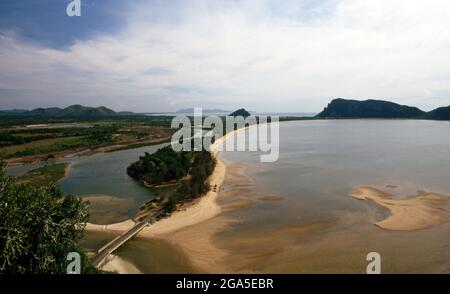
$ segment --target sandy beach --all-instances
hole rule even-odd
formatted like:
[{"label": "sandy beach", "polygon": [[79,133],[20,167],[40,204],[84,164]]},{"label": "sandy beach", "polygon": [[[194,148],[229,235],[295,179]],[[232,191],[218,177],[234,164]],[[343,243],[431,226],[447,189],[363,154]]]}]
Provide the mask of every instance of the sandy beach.
[{"label": "sandy beach", "polygon": [[390,216],[383,220],[376,223],[375,224],[381,228],[389,230],[400,230],[404,231],[425,229],[434,225],[444,224],[450,222],[450,197],[446,195],[430,192],[418,191],[418,195],[401,199],[397,199],[389,194],[372,187],[364,186],[358,186],[351,192],[350,196],[362,200],[371,200],[380,205],[386,208],[390,211]]}]

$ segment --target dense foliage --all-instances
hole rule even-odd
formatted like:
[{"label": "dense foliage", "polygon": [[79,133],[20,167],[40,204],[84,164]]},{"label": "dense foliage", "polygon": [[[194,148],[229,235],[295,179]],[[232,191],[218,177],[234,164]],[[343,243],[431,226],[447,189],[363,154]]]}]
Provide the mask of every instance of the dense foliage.
[{"label": "dense foliage", "polygon": [[176,209],[176,203],[178,203],[187,200],[191,200],[196,198],[204,194],[209,191],[210,187],[208,181],[208,177],[213,173],[216,162],[214,158],[210,152],[203,150],[205,151],[200,151],[194,152],[194,159],[189,173],[191,178],[187,181],[183,181],[180,186],[165,204],[163,208],[165,213],[169,213]]},{"label": "dense foliage", "polygon": [[82,237],[84,227],[88,217],[88,208],[86,203],[72,196],[65,197],[60,189],[56,187],[38,187],[33,185],[16,183],[12,178],[7,177],[1,168],[0,173],[0,273],[66,273],[67,264],[66,257],[69,252],[78,252],[82,257],[82,272],[86,273],[97,271],[90,264],[82,249],[78,246],[78,242]]},{"label": "dense foliage", "polygon": [[196,198],[205,193],[210,189],[207,180],[213,171],[216,163],[214,158],[211,153],[205,150],[201,151],[187,151],[175,152],[169,145],[152,154],[147,153],[136,162],[129,166],[127,170],[128,174],[132,177],[150,184],[160,184],[164,182],[178,180],[185,178],[187,179],[182,180],[180,186],[175,192],[165,203],[163,207],[164,212],[168,213],[174,210],[177,203]]},{"label": "dense foliage", "polygon": [[133,178],[144,181],[148,184],[157,184],[168,181],[177,180],[187,175],[193,158],[193,152],[176,152],[169,146],[164,148],[163,148],[152,154],[147,153],[143,156],[141,156],[139,160],[128,167],[127,172]]}]

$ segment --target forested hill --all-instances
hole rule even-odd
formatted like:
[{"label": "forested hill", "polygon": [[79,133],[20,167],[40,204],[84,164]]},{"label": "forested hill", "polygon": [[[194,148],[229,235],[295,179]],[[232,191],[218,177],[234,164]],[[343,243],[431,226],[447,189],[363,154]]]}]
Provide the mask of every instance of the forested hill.
[{"label": "forested hill", "polygon": [[379,100],[364,100],[366,101],[348,100],[340,98],[331,101],[325,109],[315,117],[322,118],[426,118],[427,113],[415,107],[400,105],[392,102]]},{"label": "forested hill", "polygon": [[52,107],[48,108],[37,108],[29,111],[25,110],[15,111],[0,111],[0,116],[20,116],[33,117],[56,118],[67,118],[74,117],[72,118],[95,117],[112,117],[122,115],[131,115],[134,113],[126,112],[117,112],[103,106],[97,107],[90,107],[79,105],[72,105],[65,108]]},{"label": "forested hill", "polygon": [[441,107],[429,112],[427,115],[427,119],[440,120],[450,120],[450,106],[446,106],[448,107]]}]

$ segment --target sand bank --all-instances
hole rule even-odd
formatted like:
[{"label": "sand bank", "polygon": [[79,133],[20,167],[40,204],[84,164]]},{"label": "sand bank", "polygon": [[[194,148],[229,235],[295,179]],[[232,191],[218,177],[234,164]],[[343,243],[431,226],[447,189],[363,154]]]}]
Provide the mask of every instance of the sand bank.
[{"label": "sand bank", "polygon": [[72,163],[70,162],[66,163],[65,162],[64,171],[64,177],[67,177],[70,172]]},{"label": "sand bank", "polygon": [[358,186],[349,195],[353,197],[362,200],[371,200],[380,205],[386,208],[390,211],[390,216],[383,220],[376,223],[375,224],[381,228],[389,230],[415,230],[424,229],[434,225],[444,224],[450,222],[450,197],[446,195],[430,192],[418,191],[418,195],[401,199],[397,199],[389,194],[372,187],[364,186]]}]

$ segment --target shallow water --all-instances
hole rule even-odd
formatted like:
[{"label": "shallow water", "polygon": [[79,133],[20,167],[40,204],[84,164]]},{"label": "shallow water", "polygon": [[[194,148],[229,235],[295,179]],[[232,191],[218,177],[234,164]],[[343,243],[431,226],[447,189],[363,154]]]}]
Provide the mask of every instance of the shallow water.
[{"label": "shallow water", "polygon": [[[221,156],[228,164],[245,163],[245,172],[250,180],[244,185],[228,174],[225,196],[219,199],[222,205],[234,199],[250,199],[253,203],[241,209],[225,212],[223,217],[239,221],[213,235],[217,247],[230,253],[228,258],[232,271],[281,272],[365,272],[367,252],[377,251],[382,255],[383,272],[450,272],[450,225],[442,225],[423,230],[407,232],[385,231],[372,224],[388,216],[387,210],[367,201],[359,201],[348,196],[354,186],[361,185],[375,186],[399,197],[415,195],[417,190],[426,190],[450,194],[450,149],[449,122],[402,120],[338,120],[334,121],[312,121],[280,123],[280,159],[274,163],[259,163],[259,153],[237,152],[226,152]],[[273,195],[284,197],[283,201],[259,201],[260,195]]]},{"label": "shallow water", "polygon": [[166,274],[188,274],[201,273],[201,271],[195,268],[190,261],[185,255],[181,249],[164,240],[143,238],[134,238],[114,253],[123,259],[130,262],[142,273]]},{"label": "shallow water", "polygon": [[[200,273],[200,271],[193,266],[189,260],[180,249],[166,241],[162,240],[135,237],[129,241],[123,246],[113,253],[114,254],[131,263],[142,273]],[[117,236],[116,234],[101,232],[85,232],[85,236],[79,244],[88,251],[95,251],[105,245]]]},{"label": "shallow water", "polygon": [[[65,162],[70,164],[70,168],[67,176],[59,181],[58,184],[65,193],[79,196],[92,195],[103,195],[112,196],[118,199],[117,204],[124,203],[120,205],[112,205],[111,201],[104,204],[105,208],[112,209],[108,215],[95,212],[103,210],[97,209],[90,214],[95,223],[104,224],[123,221],[123,220],[134,217],[139,206],[143,203],[153,198],[160,189],[150,189],[145,187],[140,183],[127,175],[126,169],[132,163],[136,161],[147,152],[152,153],[168,144],[160,144],[158,145],[148,146],[139,148],[119,151],[108,153],[101,153],[90,156],[72,157],[68,157],[57,160],[56,163]],[[43,166],[45,163],[30,164],[13,166],[7,168],[8,174],[12,176],[19,176],[33,169]],[[96,208],[100,205],[95,203]]]},{"label": "shallow water", "polygon": [[139,159],[145,152],[152,153],[166,144],[161,145],[149,146],[140,148],[107,153],[102,153],[86,157],[81,157],[71,160],[71,164],[69,174],[58,183],[64,192],[77,195],[90,195],[94,194],[104,195],[108,195],[120,198],[133,198],[135,202],[140,203],[148,198],[152,195],[152,191],[133,179],[127,175],[126,170],[129,165]]}]

